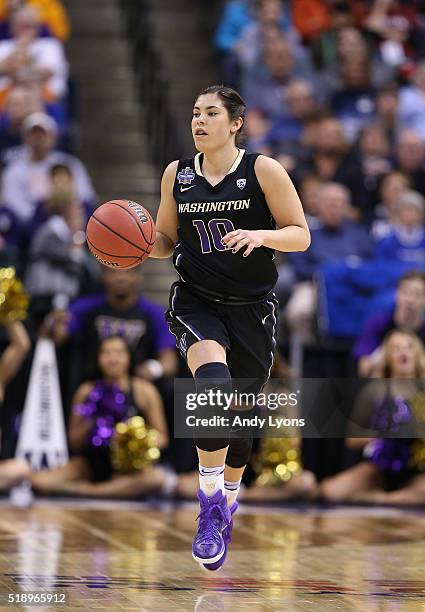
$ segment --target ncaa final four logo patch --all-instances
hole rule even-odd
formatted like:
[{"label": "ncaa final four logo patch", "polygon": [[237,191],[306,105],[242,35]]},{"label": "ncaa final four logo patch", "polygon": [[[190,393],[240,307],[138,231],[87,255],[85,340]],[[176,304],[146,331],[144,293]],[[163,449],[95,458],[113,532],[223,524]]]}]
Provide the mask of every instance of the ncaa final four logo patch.
[{"label": "ncaa final four logo patch", "polygon": [[246,179],[242,178],[244,179],[238,179],[236,182],[237,185],[240,190],[243,190],[246,184]]},{"label": "ncaa final four logo patch", "polygon": [[196,175],[195,174],[191,167],[186,167],[178,173],[177,177],[179,184],[181,184],[185,185],[189,184],[194,180]]}]

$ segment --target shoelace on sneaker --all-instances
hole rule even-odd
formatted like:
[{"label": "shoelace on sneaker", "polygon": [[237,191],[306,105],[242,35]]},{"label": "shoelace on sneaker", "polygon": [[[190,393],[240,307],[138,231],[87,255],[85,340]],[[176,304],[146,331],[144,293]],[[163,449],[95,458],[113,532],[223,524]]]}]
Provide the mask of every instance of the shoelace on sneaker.
[{"label": "shoelace on sneaker", "polygon": [[227,517],[223,509],[219,503],[215,503],[208,506],[208,507],[205,511],[201,510],[196,520],[200,519],[199,530],[202,531],[203,540],[207,542],[213,542],[217,536],[217,530],[219,526],[217,523],[221,520],[225,521],[227,526],[229,523]]}]

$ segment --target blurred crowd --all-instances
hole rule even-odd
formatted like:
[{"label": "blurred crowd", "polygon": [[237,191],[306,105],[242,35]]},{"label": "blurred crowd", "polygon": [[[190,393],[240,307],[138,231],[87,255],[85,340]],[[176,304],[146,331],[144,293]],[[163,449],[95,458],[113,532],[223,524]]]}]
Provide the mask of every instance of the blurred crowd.
[{"label": "blurred crowd", "polygon": [[[375,387],[369,417],[373,418],[378,404],[397,420],[399,407],[393,400],[401,394],[407,403],[423,389],[416,386],[425,374],[425,6],[419,0],[230,0],[224,4],[213,41],[223,82],[240,90],[248,105],[245,148],[276,157],[289,173],[299,191],[312,234],[310,250],[279,257],[277,293],[281,309],[280,340],[274,375],[287,381],[291,376],[349,376],[408,380],[410,385]],[[72,80],[63,46],[70,34],[68,19],[60,0],[0,0],[0,269],[13,265],[31,298],[27,321],[7,324],[0,318],[0,403],[4,462],[13,456],[35,343],[38,337],[52,338],[56,347],[71,457],[67,466],[32,474],[24,462],[0,463],[0,489],[29,478],[37,492],[127,497],[156,492],[192,497],[197,489],[196,457],[192,441],[173,439],[173,378],[187,373],[164,319],[164,308],[143,296],[143,277],[139,270],[119,271],[101,269],[86,249],[84,228],[98,200],[85,166],[73,153],[78,134],[77,87]],[[394,449],[379,439],[347,438],[344,454],[324,459],[332,444],[314,449],[301,439],[293,440],[278,458],[281,478],[261,480],[261,460],[248,469],[245,499],[327,499],[331,501],[378,501],[382,503],[424,503],[423,465],[410,456],[411,440]],[[140,413],[160,432],[161,463],[130,474],[116,474],[110,460],[111,426]],[[319,356],[296,371],[284,365],[295,343]],[[331,366],[325,373],[318,367],[330,359]],[[394,452],[405,459],[392,461]]]},{"label": "blurred crowd", "polygon": [[[377,306],[393,306],[397,281],[405,272],[425,270],[425,46],[425,5],[417,0],[292,0],[231,0],[226,2],[213,39],[223,80],[239,89],[247,102],[246,147],[275,157],[288,171],[300,194],[312,234],[312,246],[306,253],[288,255],[281,261],[278,289],[285,324],[306,345],[324,337],[352,344]],[[417,321],[411,328],[424,339],[424,326]],[[423,309],[423,294],[415,309]],[[355,311],[347,310],[347,303],[356,305]],[[337,291],[345,293],[343,301]]]}]

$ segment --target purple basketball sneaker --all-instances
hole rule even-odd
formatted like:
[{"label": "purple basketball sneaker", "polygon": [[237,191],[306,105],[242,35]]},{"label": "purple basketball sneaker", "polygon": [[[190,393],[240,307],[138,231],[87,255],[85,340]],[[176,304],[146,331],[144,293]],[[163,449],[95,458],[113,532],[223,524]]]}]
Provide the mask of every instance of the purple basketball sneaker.
[{"label": "purple basketball sneaker", "polygon": [[223,537],[223,534],[228,527],[231,521],[231,516],[225,496],[220,489],[211,497],[207,496],[199,489],[198,496],[200,504],[199,522],[197,531],[194,538],[192,546],[192,554],[195,560],[202,564],[217,563],[225,553],[226,547]]},{"label": "purple basketball sneaker", "polygon": [[[220,569],[224,563],[227,554],[227,550],[229,545],[231,541],[232,530],[233,526],[233,520],[231,519],[229,524],[223,533],[223,538],[225,546],[225,551],[221,558],[217,562],[208,564],[204,563],[203,566],[206,570],[212,571],[216,571]],[[230,508],[230,512],[232,517],[238,507],[238,503],[239,502],[235,501]]]}]

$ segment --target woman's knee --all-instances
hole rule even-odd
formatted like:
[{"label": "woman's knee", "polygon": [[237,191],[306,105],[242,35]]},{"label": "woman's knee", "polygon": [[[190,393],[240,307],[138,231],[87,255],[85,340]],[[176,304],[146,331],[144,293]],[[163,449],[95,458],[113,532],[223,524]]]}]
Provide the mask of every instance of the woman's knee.
[{"label": "woman's knee", "polygon": [[226,349],[215,340],[202,340],[190,346],[187,352],[187,360],[188,364],[193,376],[196,370],[203,365],[213,362],[226,363]]},{"label": "woman's knee", "polygon": [[319,498],[325,501],[333,503],[337,503],[345,501],[349,498],[348,488],[342,484],[340,477],[339,476],[335,477],[326,478],[318,484],[318,494]]},{"label": "woman's knee", "polygon": [[22,481],[30,478],[31,470],[29,465],[24,459],[10,459],[12,460],[7,460],[0,464],[0,480],[3,486],[7,488],[14,486],[22,482]]}]

